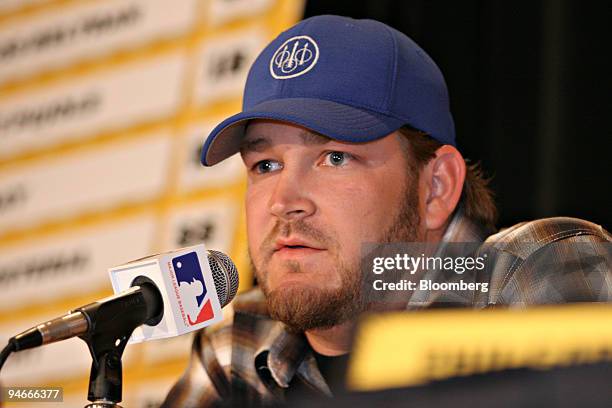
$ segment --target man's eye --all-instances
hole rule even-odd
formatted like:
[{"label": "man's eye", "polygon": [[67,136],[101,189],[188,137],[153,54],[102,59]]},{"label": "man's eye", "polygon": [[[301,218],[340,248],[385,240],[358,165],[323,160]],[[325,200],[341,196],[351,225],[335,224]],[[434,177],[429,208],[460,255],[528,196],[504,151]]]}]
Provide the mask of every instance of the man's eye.
[{"label": "man's eye", "polygon": [[333,151],[326,154],[325,159],[324,165],[337,167],[345,165],[352,157],[350,154],[343,152]]},{"label": "man's eye", "polygon": [[281,164],[276,161],[270,160],[263,160],[256,163],[253,167],[253,168],[256,172],[261,174],[266,173],[267,173],[278,170],[282,168]]}]

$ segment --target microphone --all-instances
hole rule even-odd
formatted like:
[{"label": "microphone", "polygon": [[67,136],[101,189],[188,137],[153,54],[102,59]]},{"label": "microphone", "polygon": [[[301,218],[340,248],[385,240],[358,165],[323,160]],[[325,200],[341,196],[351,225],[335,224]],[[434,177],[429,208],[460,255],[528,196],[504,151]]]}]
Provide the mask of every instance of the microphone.
[{"label": "microphone", "polygon": [[109,269],[115,295],[102,299],[69,312],[65,315],[33,327],[11,338],[6,351],[19,351],[77,336],[94,336],[98,333],[109,334],[133,330],[129,343],[135,343],[146,340],[176,336],[205,327],[222,319],[221,309],[233,299],[238,289],[238,273],[234,264],[228,256],[219,251],[205,250],[204,244],[181,249],[140,259]]}]

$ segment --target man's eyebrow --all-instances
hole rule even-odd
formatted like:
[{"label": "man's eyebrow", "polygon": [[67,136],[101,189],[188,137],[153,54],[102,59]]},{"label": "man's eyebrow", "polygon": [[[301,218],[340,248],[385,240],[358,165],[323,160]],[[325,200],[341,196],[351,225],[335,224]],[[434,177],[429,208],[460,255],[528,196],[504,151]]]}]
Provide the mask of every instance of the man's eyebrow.
[{"label": "man's eyebrow", "polygon": [[304,140],[305,144],[311,144],[318,145],[327,143],[332,141],[332,139],[328,137],[315,133],[304,130],[301,134]]},{"label": "man's eyebrow", "polygon": [[270,146],[270,141],[263,137],[258,137],[254,138],[248,139],[243,139],[240,144],[239,150],[241,154],[254,151],[259,152],[264,150]]},{"label": "man's eyebrow", "polygon": [[[240,144],[240,152],[243,154],[247,152],[254,151],[259,152],[271,147],[271,142],[267,138],[258,136],[253,138],[244,138]],[[303,140],[305,144],[310,145],[319,145],[327,143],[333,140],[325,136],[314,133],[305,130],[300,133],[300,136]]]}]

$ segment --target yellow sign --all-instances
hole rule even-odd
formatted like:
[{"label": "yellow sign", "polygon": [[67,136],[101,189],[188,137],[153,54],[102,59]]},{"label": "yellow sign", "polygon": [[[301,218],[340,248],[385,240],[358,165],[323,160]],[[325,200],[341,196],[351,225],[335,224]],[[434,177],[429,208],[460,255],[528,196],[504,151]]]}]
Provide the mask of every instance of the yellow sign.
[{"label": "yellow sign", "polygon": [[612,306],[603,304],[581,304],[579,305],[549,306],[518,310],[459,310],[406,312],[367,316],[364,320],[359,330],[348,374],[348,387],[355,390],[366,391],[423,384],[430,381],[451,377],[519,367],[546,368],[607,360],[612,360]]}]

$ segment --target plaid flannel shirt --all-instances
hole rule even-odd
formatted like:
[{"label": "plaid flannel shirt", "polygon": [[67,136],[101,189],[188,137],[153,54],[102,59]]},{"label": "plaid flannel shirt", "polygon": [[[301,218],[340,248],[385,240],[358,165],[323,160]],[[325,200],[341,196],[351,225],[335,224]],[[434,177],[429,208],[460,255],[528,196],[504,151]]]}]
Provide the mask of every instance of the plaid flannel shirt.
[{"label": "plaid flannel shirt", "polygon": [[[600,226],[583,220],[564,217],[551,218],[521,223],[487,237],[487,231],[466,217],[459,207],[443,236],[442,245],[453,242],[481,242],[492,255],[492,266],[475,279],[489,282],[489,292],[414,291],[408,303],[408,309],[415,310],[443,306],[451,306],[481,308],[494,306],[511,307],[583,301],[612,301],[612,281],[610,244],[612,236]],[[257,288],[238,296],[234,303],[233,317],[223,326],[210,333],[201,331],[195,334],[189,366],[167,396],[164,407],[252,406],[271,405],[283,402],[286,390],[299,382],[301,387],[311,391],[316,396],[332,396],[330,389],[319,370],[311,349],[303,335],[289,332],[281,322],[271,320],[267,314],[263,295]],[[550,257],[541,257],[542,250],[559,243],[568,244],[554,249],[554,265],[550,264]]]}]

